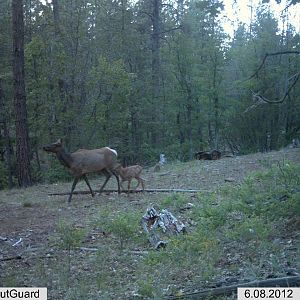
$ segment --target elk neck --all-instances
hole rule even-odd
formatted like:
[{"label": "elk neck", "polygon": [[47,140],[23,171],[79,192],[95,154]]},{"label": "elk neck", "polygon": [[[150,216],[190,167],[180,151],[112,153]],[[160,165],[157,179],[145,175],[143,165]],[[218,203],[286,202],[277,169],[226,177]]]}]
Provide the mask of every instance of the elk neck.
[{"label": "elk neck", "polygon": [[72,165],[73,160],[69,152],[68,154],[63,147],[60,151],[56,153],[57,157],[61,164],[68,168],[71,168],[71,163]]}]

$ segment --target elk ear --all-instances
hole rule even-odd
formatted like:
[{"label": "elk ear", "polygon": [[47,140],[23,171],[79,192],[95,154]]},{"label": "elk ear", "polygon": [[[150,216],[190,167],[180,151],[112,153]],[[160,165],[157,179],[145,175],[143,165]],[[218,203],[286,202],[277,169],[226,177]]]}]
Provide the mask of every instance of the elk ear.
[{"label": "elk ear", "polygon": [[58,144],[62,144],[62,140],[63,139],[59,138],[56,143]]}]

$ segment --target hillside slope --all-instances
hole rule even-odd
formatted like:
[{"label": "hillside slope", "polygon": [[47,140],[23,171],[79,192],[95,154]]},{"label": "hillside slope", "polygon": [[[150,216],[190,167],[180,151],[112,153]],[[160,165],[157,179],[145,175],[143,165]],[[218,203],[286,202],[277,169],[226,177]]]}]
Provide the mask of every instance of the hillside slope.
[{"label": "hillside slope", "polygon": [[[49,192],[68,192],[72,183],[60,183],[49,185],[39,185],[26,189],[17,189],[0,192],[0,267],[5,272],[0,272],[0,286],[49,286],[49,299],[77,299],[88,292],[91,299],[128,299],[155,298],[212,286],[256,279],[283,276],[292,270],[298,273],[300,229],[300,220],[297,216],[299,191],[292,185],[294,178],[300,178],[300,174],[293,175],[293,165],[300,164],[300,149],[288,149],[277,152],[261,153],[212,161],[192,161],[185,163],[168,163],[156,174],[151,167],[143,172],[147,188],[171,188],[200,189],[204,193],[194,194],[178,194],[142,193],[119,196],[115,193],[99,195],[93,198],[89,195],[74,195],[71,205],[67,205],[67,196],[49,196]],[[187,224],[189,232],[186,236],[174,238],[164,251],[153,251],[140,227],[140,219],[150,204],[154,204],[159,208],[168,208],[181,220]],[[246,176],[257,170],[270,170],[254,178],[243,183]],[[93,188],[98,188],[104,178],[91,181]],[[187,211],[181,209],[190,201],[195,207]],[[278,188],[272,177],[273,172],[278,174]],[[87,190],[85,183],[80,183],[77,189]],[[109,183],[110,189],[117,186],[113,178]],[[93,250],[80,250],[80,247]]]}]

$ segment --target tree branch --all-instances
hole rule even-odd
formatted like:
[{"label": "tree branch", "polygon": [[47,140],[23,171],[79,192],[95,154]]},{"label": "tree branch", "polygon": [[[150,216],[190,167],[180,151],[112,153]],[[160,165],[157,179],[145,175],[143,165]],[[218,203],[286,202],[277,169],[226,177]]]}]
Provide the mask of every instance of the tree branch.
[{"label": "tree branch", "polygon": [[259,93],[257,93],[253,94],[253,99],[254,99],[261,102],[262,101],[271,104],[279,104],[284,102],[286,98],[289,94],[291,90],[296,84],[300,77],[300,71],[292,76],[287,80],[287,86],[289,85],[289,81],[293,79],[294,79],[292,83],[286,90],[282,98],[278,100],[273,101],[268,99]]},{"label": "tree branch", "polygon": [[260,65],[257,70],[256,70],[254,74],[253,74],[247,79],[245,80],[249,80],[251,79],[257,75],[264,65],[266,60],[269,56],[273,56],[289,54],[296,54],[300,55],[300,51],[280,51],[278,52],[270,53],[266,53]]},{"label": "tree branch", "polygon": [[160,35],[163,34],[173,31],[180,29],[182,29],[182,28],[181,24],[180,26],[176,27],[163,31],[160,32]]}]

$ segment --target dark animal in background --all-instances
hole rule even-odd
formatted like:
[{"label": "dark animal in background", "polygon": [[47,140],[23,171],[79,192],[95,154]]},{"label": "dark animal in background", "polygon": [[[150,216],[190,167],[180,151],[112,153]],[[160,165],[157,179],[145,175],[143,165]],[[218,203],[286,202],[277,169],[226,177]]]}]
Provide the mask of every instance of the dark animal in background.
[{"label": "dark animal in background", "polygon": [[221,158],[221,152],[217,150],[213,150],[213,152],[212,150],[210,154],[211,156],[212,161],[213,160],[217,160]]},{"label": "dark animal in background", "polygon": [[217,160],[221,158],[221,152],[217,150],[212,150],[211,152],[205,151],[201,151],[194,154],[195,159],[202,160]]},{"label": "dark animal in background", "polygon": [[43,148],[46,152],[50,152],[55,153],[57,157],[61,164],[68,168],[75,178],[73,182],[71,192],[69,196],[68,201],[69,203],[71,201],[72,195],[77,183],[80,179],[84,179],[92,195],[94,195],[88,180],[86,174],[91,173],[95,173],[104,174],[106,177],[106,179],[100,190],[100,194],[112,175],[116,177],[118,184],[118,192],[120,195],[120,189],[119,178],[114,170],[116,166],[117,156],[117,152],[113,149],[106,147],[92,150],[80,149],[75,152],[71,153],[66,152],[63,146],[61,138],[58,141],[52,144],[44,146]]}]

